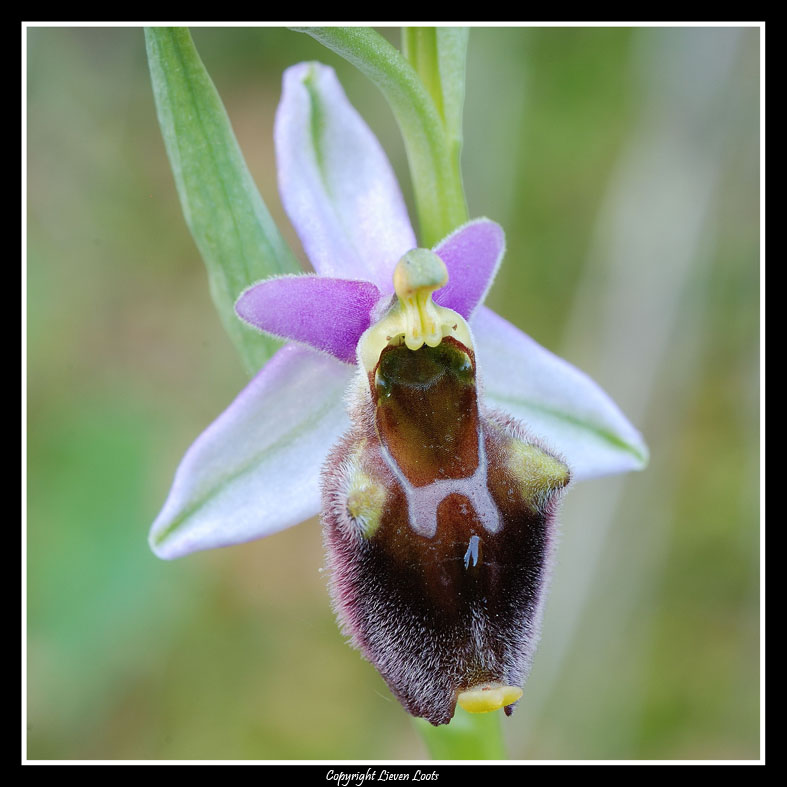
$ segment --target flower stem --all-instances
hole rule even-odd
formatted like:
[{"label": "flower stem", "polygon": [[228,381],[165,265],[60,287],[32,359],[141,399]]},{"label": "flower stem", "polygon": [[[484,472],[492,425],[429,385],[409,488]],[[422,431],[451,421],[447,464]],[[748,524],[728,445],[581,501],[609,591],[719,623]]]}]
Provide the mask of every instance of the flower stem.
[{"label": "flower stem", "polygon": [[458,707],[450,725],[435,727],[423,719],[415,719],[415,726],[425,743],[431,757],[437,760],[501,760],[506,758],[499,713],[470,714]]},{"label": "flower stem", "polygon": [[[461,176],[462,117],[464,101],[466,56],[469,33],[469,28],[451,28],[407,27],[402,29],[402,52],[413,67],[431,96],[443,124],[444,144],[453,173],[453,182],[458,183],[462,194],[462,202],[465,206],[465,221],[467,217],[466,203]],[[442,236],[450,232],[456,227],[445,227]]]}]

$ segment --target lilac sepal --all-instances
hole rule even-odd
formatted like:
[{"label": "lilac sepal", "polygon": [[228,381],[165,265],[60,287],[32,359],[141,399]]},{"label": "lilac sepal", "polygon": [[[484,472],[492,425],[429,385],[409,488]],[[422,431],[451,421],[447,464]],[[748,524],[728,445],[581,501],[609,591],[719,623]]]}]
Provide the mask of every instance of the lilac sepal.
[{"label": "lilac sepal", "polygon": [[456,230],[439,243],[433,250],[446,264],[449,276],[447,285],[435,293],[434,299],[438,304],[453,309],[467,319],[471,316],[477,305],[483,301],[505,253],[505,234],[501,226],[487,218],[479,218],[469,222]]},{"label": "lilac sepal", "polygon": [[370,280],[386,291],[392,291],[391,278],[393,267],[403,254],[417,245],[399,187],[387,158],[376,138],[348,100],[332,69],[318,63],[302,63],[288,69],[283,76],[283,95],[277,111],[274,131],[280,196],[286,211],[315,270],[323,276]]},{"label": "lilac sepal", "polygon": [[355,370],[333,359],[291,344],[279,350],[230,405],[190,447],[177,470],[168,499],[152,527],[149,540],[155,554],[168,560],[196,551],[254,540],[298,523],[318,513],[320,506],[319,478],[321,466],[330,448],[350,426],[342,397]]},{"label": "lilac sepal", "polygon": [[371,325],[374,309],[381,296],[379,289],[371,282],[303,275],[281,277],[265,280],[243,291],[235,306],[236,313],[252,326],[277,336],[305,343],[348,364],[355,364],[357,339]]},{"label": "lilac sepal", "polygon": [[547,350],[517,328],[487,308],[479,308],[471,321],[485,398],[488,405],[508,412],[522,421],[533,435],[541,438],[546,446],[561,454],[570,467],[575,481],[644,468],[648,460],[648,450],[640,433],[635,429],[612,399],[587,375],[566,361]]}]

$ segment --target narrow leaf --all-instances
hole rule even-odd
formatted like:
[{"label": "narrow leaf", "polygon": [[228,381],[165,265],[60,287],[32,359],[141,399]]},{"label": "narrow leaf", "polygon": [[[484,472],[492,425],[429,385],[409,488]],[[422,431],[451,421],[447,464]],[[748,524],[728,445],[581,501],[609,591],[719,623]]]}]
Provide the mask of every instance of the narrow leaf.
[{"label": "narrow leaf", "polygon": [[243,324],[234,313],[234,304],[241,292],[254,282],[275,274],[301,272],[297,261],[276,227],[250,175],[223,105],[186,28],[146,28],[145,36],[152,83],[158,117],[186,221],[206,264],[212,297],[224,325],[250,374],[259,369],[275,350],[279,343]]}]

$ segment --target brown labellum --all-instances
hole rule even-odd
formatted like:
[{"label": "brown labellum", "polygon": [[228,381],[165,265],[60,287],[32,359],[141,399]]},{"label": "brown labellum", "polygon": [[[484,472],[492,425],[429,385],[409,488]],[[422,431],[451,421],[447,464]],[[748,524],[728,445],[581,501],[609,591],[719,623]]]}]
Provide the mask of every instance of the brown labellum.
[{"label": "brown labellum", "polygon": [[[357,390],[351,430],[330,454],[323,477],[323,525],[334,605],[343,628],[357,648],[376,668],[407,711],[436,725],[450,722],[457,703],[467,693],[504,690],[523,685],[537,640],[553,541],[556,504],[570,477],[565,464],[527,435],[522,426],[508,417],[479,406],[475,354],[470,347],[449,335],[438,344],[413,350],[399,342],[385,347]],[[502,699],[507,715],[513,711],[513,701]]]}]

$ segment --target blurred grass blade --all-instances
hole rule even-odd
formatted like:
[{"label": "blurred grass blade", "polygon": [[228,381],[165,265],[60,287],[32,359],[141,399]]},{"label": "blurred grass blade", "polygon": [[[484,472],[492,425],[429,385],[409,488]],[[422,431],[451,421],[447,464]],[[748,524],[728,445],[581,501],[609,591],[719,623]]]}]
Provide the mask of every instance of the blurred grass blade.
[{"label": "blurred grass blade", "polygon": [[239,352],[249,374],[257,371],[280,344],[243,324],[234,313],[234,303],[242,291],[256,281],[276,274],[301,272],[298,263],[273,221],[250,175],[218,93],[196,50],[187,28],[145,28],[147,51],[158,117],[187,225],[203,257],[208,271],[211,294],[225,328]]},{"label": "blurred grass blade", "polygon": [[380,89],[391,107],[404,139],[419,218],[420,244],[425,247],[431,247],[467,220],[468,216],[458,163],[453,160],[451,147],[446,136],[442,116],[417,72],[395,47],[371,28],[316,27],[293,29],[307,33],[357,67]]}]

